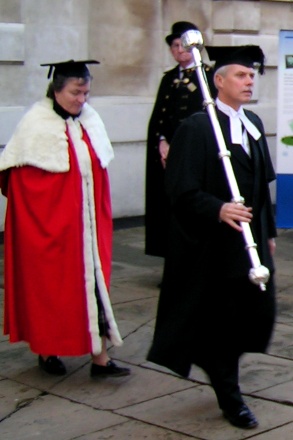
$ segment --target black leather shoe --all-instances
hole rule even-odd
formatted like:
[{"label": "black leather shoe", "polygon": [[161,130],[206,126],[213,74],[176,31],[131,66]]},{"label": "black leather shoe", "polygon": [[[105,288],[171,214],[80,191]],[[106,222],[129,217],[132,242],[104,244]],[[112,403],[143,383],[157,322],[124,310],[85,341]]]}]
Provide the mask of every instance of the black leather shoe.
[{"label": "black leather shoe", "polygon": [[247,406],[248,405],[243,404],[238,410],[234,411],[223,410],[223,414],[226,419],[233,425],[237,427],[247,429],[254,428],[258,426],[258,422],[255,416],[254,415]]},{"label": "black leather shoe", "polygon": [[66,370],[65,366],[61,360],[56,356],[49,356],[45,361],[41,355],[40,354],[38,360],[39,366],[40,368],[50,374],[55,375],[64,375],[66,374]]},{"label": "black leather shoe", "polygon": [[92,363],[90,373],[91,377],[109,377],[107,376],[115,377],[126,376],[130,374],[130,369],[128,368],[119,367],[111,360],[110,359],[106,365],[107,366],[102,366],[95,364]]}]

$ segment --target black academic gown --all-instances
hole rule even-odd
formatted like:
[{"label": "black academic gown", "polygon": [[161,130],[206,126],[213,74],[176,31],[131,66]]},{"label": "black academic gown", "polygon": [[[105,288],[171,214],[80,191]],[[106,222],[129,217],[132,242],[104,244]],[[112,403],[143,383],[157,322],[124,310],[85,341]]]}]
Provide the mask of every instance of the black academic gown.
[{"label": "black academic gown", "polygon": [[265,292],[248,280],[251,264],[242,233],[237,232],[225,223],[219,221],[219,212],[223,203],[231,201],[231,195],[222,161],[218,160],[218,148],[208,115],[203,112],[195,114],[185,120],[177,131],[170,148],[166,171],[166,189],[172,208],[168,250],[166,254],[164,272],[153,341],[147,357],[149,361],[168,367],[183,376],[187,376],[193,363],[205,368],[218,357],[233,353],[238,356],[245,352],[265,352],[272,334],[275,316],[274,282],[273,278],[274,264],[268,248],[268,239],[277,236],[268,185],[275,177],[261,121],[253,112],[246,112],[247,116],[258,128],[263,135],[257,142],[249,136],[252,158],[248,157],[240,145],[231,145],[229,118],[218,110],[219,120],[226,143],[231,152],[231,161],[241,194],[245,199],[246,206],[252,206],[254,215],[251,227],[262,264],[270,270],[271,275]]},{"label": "black academic gown", "polygon": [[[149,123],[147,137],[146,168],[145,199],[145,254],[164,257],[166,249],[167,230],[167,226],[169,219],[169,204],[166,195],[164,185],[164,170],[161,162],[158,148],[160,136],[164,136],[170,144],[177,128],[185,118],[197,111],[202,110],[203,106],[203,99],[196,72],[194,71],[189,74],[187,83],[178,82],[179,76],[179,64],[176,67],[166,72],[161,81],[152,113]],[[208,66],[204,64],[204,71],[213,97],[217,96],[213,81],[213,74],[212,69]]]}]

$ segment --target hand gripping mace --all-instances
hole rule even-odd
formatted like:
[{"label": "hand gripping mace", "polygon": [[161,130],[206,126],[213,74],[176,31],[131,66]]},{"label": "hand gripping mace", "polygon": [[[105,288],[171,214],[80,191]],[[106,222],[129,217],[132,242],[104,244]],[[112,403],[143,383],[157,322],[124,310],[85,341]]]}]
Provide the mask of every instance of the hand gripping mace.
[{"label": "hand gripping mace", "polygon": [[[195,64],[196,71],[204,100],[203,104],[207,109],[213,128],[216,138],[219,150],[219,158],[222,160],[228,181],[232,196],[232,202],[240,204],[244,204],[244,199],[240,194],[230,159],[231,153],[227,150],[225,142],[217,116],[215,109],[215,105],[214,101],[211,97],[209,89],[203,69],[200,52],[203,48],[203,41],[202,34],[196,30],[189,30],[181,36],[182,45],[187,51],[192,52]],[[265,284],[269,278],[269,271],[265,266],[261,265],[259,257],[256,249],[257,245],[254,241],[249,224],[245,222],[240,222],[247,250],[251,261],[252,267],[249,272],[249,278],[251,282],[259,286],[262,291],[266,290]]]}]

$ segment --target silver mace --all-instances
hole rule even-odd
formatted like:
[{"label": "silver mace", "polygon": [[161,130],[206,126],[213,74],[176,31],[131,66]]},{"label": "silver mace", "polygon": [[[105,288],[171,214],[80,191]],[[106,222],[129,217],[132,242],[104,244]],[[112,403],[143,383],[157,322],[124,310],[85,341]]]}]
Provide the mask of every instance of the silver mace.
[{"label": "silver mace", "polygon": [[[217,116],[214,101],[211,96],[203,70],[200,52],[203,48],[203,38],[201,33],[196,30],[189,30],[181,36],[182,45],[187,51],[192,52],[195,64],[196,71],[204,100],[203,104],[207,109],[213,128],[216,138],[219,150],[219,158],[222,160],[228,181],[232,196],[232,202],[239,204],[244,204],[244,199],[240,194],[237,182],[235,177],[230,158],[231,154],[229,150],[227,150],[225,142]],[[245,222],[240,222],[247,250],[251,261],[252,267],[249,272],[249,278],[251,282],[259,286],[262,291],[266,290],[265,284],[268,280],[270,275],[268,269],[261,264],[257,251],[257,246],[253,238],[249,224]]]}]

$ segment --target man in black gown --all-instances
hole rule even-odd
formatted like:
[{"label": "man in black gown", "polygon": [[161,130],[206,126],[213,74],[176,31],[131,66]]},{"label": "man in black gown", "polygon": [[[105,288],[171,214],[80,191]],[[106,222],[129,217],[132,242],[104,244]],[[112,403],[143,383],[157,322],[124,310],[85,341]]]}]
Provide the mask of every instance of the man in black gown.
[{"label": "man in black gown", "polygon": [[[264,56],[259,46],[241,46],[237,47],[207,47],[210,59],[216,61],[214,78],[218,93],[216,101],[216,111],[227,148],[231,154],[231,162],[241,195],[245,199],[245,204],[231,202],[231,194],[223,164],[218,155],[218,147],[210,118],[206,112],[199,112],[186,119],[178,129],[171,144],[166,167],[166,190],[172,209],[168,252],[166,256],[153,342],[148,355],[148,360],[169,368],[187,378],[192,364],[202,367],[208,375],[217,398],[219,406],[230,423],[242,428],[252,428],[258,425],[258,421],[243,400],[238,381],[239,359],[244,352],[266,352],[273,330],[275,316],[274,257],[276,230],[269,190],[269,184],[275,177],[261,120],[255,113],[243,109],[242,105],[251,101],[255,72],[254,67],[256,61],[259,65],[259,72],[263,73]],[[247,277],[252,266],[240,225],[249,222],[261,263],[271,273],[264,292]]]}]

